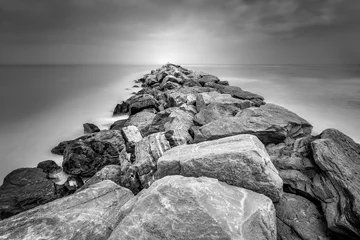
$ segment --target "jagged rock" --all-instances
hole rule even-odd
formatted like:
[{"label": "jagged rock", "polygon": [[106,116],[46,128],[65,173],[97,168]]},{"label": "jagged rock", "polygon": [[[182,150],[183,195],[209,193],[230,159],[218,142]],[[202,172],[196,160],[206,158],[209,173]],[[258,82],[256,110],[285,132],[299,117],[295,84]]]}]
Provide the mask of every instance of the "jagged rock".
[{"label": "jagged rock", "polygon": [[89,123],[84,123],[83,126],[85,135],[86,134],[91,133],[100,132],[100,130],[95,124]]},{"label": "jagged rock", "polygon": [[93,185],[103,181],[105,180],[109,180],[121,186],[121,179],[122,175],[121,166],[119,165],[108,165],[104,167],[93,176],[87,180],[86,180],[84,184],[78,191],[84,190],[84,189],[88,188]]},{"label": "jagged rock", "polygon": [[191,79],[190,79],[186,81],[185,82],[183,85],[185,87],[201,87],[201,85],[198,81]]},{"label": "jagged rock", "polygon": [[345,236],[349,239],[351,238],[356,239],[360,239],[360,163],[360,146],[350,138],[339,131],[334,129],[327,129],[321,134],[321,138],[312,142],[312,146],[315,162],[324,173],[314,180],[315,190],[317,194],[319,193],[321,199],[325,199],[321,203],[327,222],[329,229],[335,232]]},{"label": "jagged rock", "polygon": [[201,126],[218,119],[220,119],[224,117],[228,117],[235,116],[241,109],[235,106],[230,104],[216,103],[210,103],[210,104],[200,110],[195,116],[193,120],[196,124]]},{"label": "jagged rock", "polygon": [[173,82],[168,81],[168,83],[167,81],[164,85],[160,85],[160,89],[166,90],[170,90],[179,88],[181,85]]},{"label": "jagged rock", "polygon": [[55,161],[51,160],[44,160],[46,161],[41,161],[43,162],[38,163],[37,168],[38,168],[42,169],[44,173],[49,174],[56,172],[62,169],[61,168],[61,167],[57,165],[57,163]]},{"label": "jagged rock", "polygon": [[170,176],[157,181],[147,190],[142,192],[133,200],[124,205],[120,211],[121,221],[110,236],[109,240],[127,239],[125,240],[166,239],[259,239],[276,240],[276,220],[274,207],[270,199],[265,196],[242,188],[234,187],[210,178],[193,178],[178,176]]},{"label": "jagged rock", "polygon": [[223,85],[229,86],[229,82],[227,81],[219,81],[218,84]]},{"label": "jagged rock", "polygon": [[113,116],[116,115],[127,113],[129,109],[129,105],[125,102],[124,101],[121,103],[116,105],[116,106],[113,112]]},{"label": "jagged rock", "polygon": [[203,85],[206,87],[210,87],[215,89],[219,92],[223,94],[230,94],[232,97],[246,100],[250,100],[254,102],[257,105],[255,106],[260,106],[264,104],[264,98],[261,96],[257,94],[252,93],[247,91],[243,91],[241,88],[234,86],[229,86],[210,82]]},{"label": "jagged rock", "polygon": [[208,105],[212,103],[214,103],[225,104],[234,106],[240,109],[243,109],[255,106],[254,103],[248,100],[242,100],[234,98],[229,94],[221,94],[217,92],[204,92],[206,93],[201,93],[197,94],[196,101],[196,105],[198,112],[199,112]]},{"label": "jagged rock", "polygon": [[70,240],[89,239],[106,240],[118,223],[119,219],[119,211],[121,207],[133,197],[133,194],[127,189],[121,187],[110,181],[104,181],[91,186],[85,190],[49,203],[2,221],[0,225],[0,239],[14,240],[21,239],[25,240],[38,239],[66,239]]},{"label": "jagged rock", "polygon": [[[116,121],[110,126],[109,130],[120,130],[124,127],[125,127],[126,122],[127,124],[128,119],[121,119]],[[131,115],[134,116],[136,115]]]},{"label": "jagged rock", "polygon": [[235,186],[242,187],[268,196],[274,201],[278,201],[282,194],[282,187],[283,183],[269,157],[264,146],[255,136],[249,135],[240,135],[212,141],[209,141],[197,144],[187,145],[175,147],[168,151],[158,160],[157,167],[157,171],[155,177],[158,179],[170,175],[178,175],[198,177],[202,176],[211,177]]},{"label": "jagged rock", "polygon": [[67,180],[64,185],[64,188],[65,192],[61,195],[66,196],[72,194],[77,190],[83,186],[84,184],[83,180],[78,176],[69,176]]},{"label": "jagged rock", "polygon": [[130,126],[136,126],[140,131],[146,127],[151,124],[156,115],[156,114],[144,110],[134,115],[131,115],[124,125],[123,127]]},{"label": "jagged rock", "polygon": [[[59,197],[56,192],[54,184],[51,180],[47,179],[47,175],[41,168],[21,168],[13,171],[7,175],[4,179],[3,185],[0,188],[0,219],[4,219],[19,213],[49,202]],[[1,221],[0,228],[5,224]]]},{"label": "jagged rock", "polygon": [[137,142],[141,141],[142,137],[142,136],[140,132],[136,126],[129,126],[121,129],[122,134],[126,142],[134,143]]},{"label": "jagged rock", "polygon": [[275,204],[277,220],[277,229],[278,239],[285,240],[292,240],[296,239],[301,240],[311,240],[318,239],[325,240],[330,239],[330,234],[327,228],[325,220],[321,213],[313,203],[303,197],[291,194],[285,193],[279,202]]},{"label": "jagged rock", "polygon": [[189,94],[179,92],[177,91],[167,91],[166,94],[167,99],[166,100],[168,106],[171,107],[178,107],[182,105],[183,104],[187,104],[191,105],[195,104],[196,100],[196,95],[193,93],[187,93]]},{"label": "jagged rock", "polygon": [[136,95],[129,99],[127,102],[129,105],[130,116],[131,115],[133,115],[147,108],[153,108],[157,109],[159,107],[159,103],[152,95],[148,94],[143,94],[141,95]]},{"label": "jagged rock", "polygon": [[115,130],[104,130],[83,141],[77,141],[72,144],[65,149],[64,155],[63,164],[62,164],[64,172],[74,175],[78,175],[84,177],[91,177],[99,170],[103,167],[107,165],[120,163],[120,153],[125,146],[124,144],[124,140],[122,137],[120,132]]},{"label": "jagged rock", "polygon": [[217,76],[211,75],[205,75],[200,78],[196,80],[203,86],[207,83],[218,83],[220,81],[219,78],[215,77]]},{"label": "jagged rock", "polygon": [[182,104],[180,107],[180,110],[187,112],[189,112],[194,115],[197,114],[197,111],[195,106],[194,105],[184,104],[186,103]]},{"label": "jagged rock", "polygon": [[145,188],[149,187],[154,180],[153,175],[157,168],[157,161],[166,151],[170,149],[170,144],[166,139],[164,133],[154,133],[144,138],[140,141],[135,144],[135,157],[136,155],[135,161],[131,166],[131,172],[135,173],[141,184],[141,188]]},{"label": "jagged rock", "polygon": [[283,142],[287,137],[292,138],[299,138],[310,134],[313,126],[305,120],[294,113],[282,107],[272,104],[267,104],[258,108],[254,107],[245,109],[240,112],[234,117],[225,117],[211,122],[199,128],[195,133],[194,142],[199,142],[216,139],[241,134],[252,134],[258,137],[264,144],[277,143]]},{"label": "jagged rock", "polygon": [[184,82],[184,80],[171,75],[167,75],[162,81],[162,83],[160,85],[160,89],[164,89],[166,84],[174,83],[178,86],[182,85]]}]

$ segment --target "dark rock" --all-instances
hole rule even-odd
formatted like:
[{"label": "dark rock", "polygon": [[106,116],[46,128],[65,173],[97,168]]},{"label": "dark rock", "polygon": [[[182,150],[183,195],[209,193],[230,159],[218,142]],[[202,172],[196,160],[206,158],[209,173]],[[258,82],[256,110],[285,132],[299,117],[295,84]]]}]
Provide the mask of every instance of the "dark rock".
[{"label": "dark rock", "polygon": [[128,103],[127,103],[123,101],[122,103],[116,105],[116,106],[113,112],[113,115],[117,115],[127,113],[129,111],[129,107]]},{"label": "dark rock", "polygon": [[84,177],[90,177],[103,167],[107,165],[114,164],[120,164],[119,160],[120,152],[125,148],[124,141],[122,137],[120,132],[115,130],[106,130],[98,133],[94,135],[94,136],[83,141],[77,141],[72,144],[66,148],[64,153],[63,168],[64,172],[74,175],[78,175]]},{"label": "dark rock", "polygon": [[75,193],[76,191],[77,190],[83,186],[84,184],[83,180],[80,177],[76,176],[69,176],[67,180],[64,185],[64,186],[66,190],[66,195],[69,195]]},{"label": "dark rock", "polygon": [[218,84],[223,85],[229,86],[229,82],[227,81],[219,81]]},{"label": "dark rock", "polygon": [[[59,197],[56,193],[56,190],[53,182],[47,178],[47,174],[40,168],[21,168],[13,171],[4,178],[4,182],[0,189],[0,219],[4,219],[19,213],[49,202]],[[1,222],[0,227],[5,225]],[[0,237],[1,235],[1,229],[0,231]]]},{"label": "dark rock", "polygon": [[89,123],[84,123],[83,126],[85,135],[86,134],[98,132],[100,132],[100,130],[95,124]]},{"label": "dark rock", "polygon": [[315,205],[311,202],[303,197],[291,194],[285,193],[279,202],[275,204],[277,220],[277,229],[278,239],[285,240],[290,240],[297,239],[301,240],[306,239],[310,240],[314,239],[329,240],[330,238],[329,236],[330,234],[327,228],[325,220],[321,213]]},{"label": "dark rock", "polygon": [[38,162],[37,168],[38,168],[42,169],[44,173],[48,174],[53,173],[57,171],[61,170],[61,167],[57,165],[57,163],[55,161],[51,160],[46,160],[44,161],[43,161],[39,163]]},{"label": "dark rock", "polygon": [[139,88],[139,86],[138,85],[134,85],[133,88]]},{"label": "dark rock", "polygon": [[130,116],[131,115],[132,115],[142,111],[144,109],[149,108],[153,108],[158,109],[159,105],[159,102],[151,95],[147,94],[143,94],[141,95],[136,95],[131,98],[127,101],[129,105]]},{"label": "dark rock", "polygon": [[126,122],[127,124],[128,119],[122,119],[117,121],[116,121],[111,125],[109,129],[112,130],[120,130],[124,127],[125,127]]},{"label": "dark rock", "polygon": [[245,109],[240,112],[234,117],[225,117],[211,122],[201,127],[196,131],[194,141],[199,142],[230,136],[241,134],[252,134],[258,137],[264,144],[277,143],[283,142],[288,137],[293,139],[302,137],[310,134],[312,129],[312,125],[294,113],[282,107],[272,104],[267,104],[258,108],[254,107]]},{"label": "dark rock", "polygon": [[220,81],[219,78],[215,77],[217,76],[209,75],[205,75],[203,76],[197,80],[203,87],[206,83],[218,83]]},{"label": "dark rock", "polygon": [[0,239],[16,240],[21,239],[66,239],[70,240],[89,239],[106,240],[118,223],[120,215],[118,214],[121,207],[133,197],[133,194],[127,189],[121,187],[110,181],[103,181],[103,182],[93,185],[87,189],[67,197],[62,198],[34,209],[27,211],[8,219],[2,221],[0,225]]},{"label": "dark rock", "polygon": [[198,144],[187,145],[175,147],[167,151],[157,162],[157,171],[155,176],[156,180],[169,175],[179,175],[197,177],[203,176],[215,178],[219,180],[238,187],[243,187],[250,190],[267,195],[274,201],[278,201],[282,194],[282,187],[283,183],[269,157],[264,146],[255,136],[249,135],[240,135],[232,137],[226,138],[213,141],[209,141]]},{"label": "dark rock", "polygon": [[131,239],[171,239],[175,240],[186,239],[261,239],[276,240],[276,220],[274,207],[270,199],[265,196],[245,189],[234,187],[210,178],[194,178],[178,176],[170,176],[157,181],[146,191],[142,191],[137,197],[127,203],[120,211],[120,222],[111,235],[108,240]]}]

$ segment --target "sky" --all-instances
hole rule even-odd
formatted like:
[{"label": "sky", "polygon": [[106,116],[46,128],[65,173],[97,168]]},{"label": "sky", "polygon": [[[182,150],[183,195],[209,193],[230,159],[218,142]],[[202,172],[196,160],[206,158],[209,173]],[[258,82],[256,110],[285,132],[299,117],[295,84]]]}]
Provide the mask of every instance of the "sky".
[{"label": "sky", "polygon": [[0,64],[158,64],[168,62],[184,64],[343,64],[360,63],[360,0],[146,0],[0,0]]}]

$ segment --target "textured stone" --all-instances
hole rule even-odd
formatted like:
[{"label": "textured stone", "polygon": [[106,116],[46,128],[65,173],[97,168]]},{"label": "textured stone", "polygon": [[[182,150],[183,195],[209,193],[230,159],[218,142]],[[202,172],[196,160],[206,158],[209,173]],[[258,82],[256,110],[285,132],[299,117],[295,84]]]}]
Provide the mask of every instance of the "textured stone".
[{"label": "textured stone", "polygon": [[197,177],[204,176],[214,178],[232,185],[245,188],[268,196],[274,201],[278,201],[281,196],[283,183],[271,161],[263,145],[255,136],[249,135],[239,135],[213,141],[209,141],[198,144],[187,145],[175,147],[168,151],[158,160],[157,167],[157,171],[155,177],[158,179],[170,175],[179,175]]},{"label": "textured stone", "polygon": [[90,187],[85,190],[49,203],[2,221],[0,225],[0,239],[15,240],[53,239],[54,240],[58,239],[77,240],[81,239],[88,240],[93,239],[102,240],[106,240],[116,226],[119,220],[118,212],[123,205],[133,197],[133,194],[127,189],[121,187],[110,181],[103,181]]},{"label": "textured stone", "polygon": [[148,94],[143,94],[141,95],[136,95],[131,98],[128,100],[127,101],[129,105],[130,116],[131,115],[135,114],[147,108],[153,108],[157,109],[159,107],[159,103],[152,95]]},{"label": "textured stone", "polygon": [[89,123],[84,123],[83,126],[84,130],[84,134],[95,133],[95,132],[99,132],[100,130],[95,124]]},{"label": "textured stone", "polygon": [[123,114],[128,112],[128,109],[129,107],[127,103],[123,101],[122,103],[116,105],[116,107],[115,107],[113,112],[113,116]]},{"label": "textured stone", "polygon": [[56,172],[62,169],[61,168],[61,167],[57,165],[57,163],[55,161],[51,160],[44,160],[46,161],[41,161],[43,162],[38,163],[37,168],[38,168],[42,169],[44,173],[49,174]]},{"label": "textured stone", "polygon": [[210,104],[202,108],[195,116],[193,120],[196,124],[201,126],[211,122],[215,120],[220,119],[224,117],[231,117],[236,115],[241,109],[235,106],[230,104],[216,103],[210,103]]},{"label": "textured stone", "polygon": [[130,126],[126,127],[123,127],[121,131],[124,138],[126,142],[130,142],[133,143],[141,141],[142,137],[141,133],[140,132],[136,126]]},{"label": "textured stone", "polygon": [[[56,193],[56,190],[53,182],[47,178],[47,174],[40,168],[21,168],[13,171],[4,178],[4,182],[2,186],[0,186],[0,219],[4,219],[19,213],[49,202],[59,197]],[[2,225],[2,221],[0,225]]]},{"label": "textured stone", "polygon": [[220,81],[219,78],[213,75],[207,74],[208,75],[204,75],[200,78],[196,80],[203,86],[207,83],[218,83]]},{"label": "textured stone", "polygon": [[85,184],[77,191],[83,190],[97,183],[101,182],[105,180],[109,180],[112,181],[118,185],[121,185],[121,177],[122,173],[121,170],[121,166],[117,165],[108,165],[104,167],[93,176],[87,180],[86,179]]},{"label": "textured stone", "polygon": [[235,239],[276,240],[276,220],[274,207],[270,199],[265,196],[242,188],[234,187],[210,178],[190,178],[179,176],[171,176],[157,181],[147,190],[143,191],[133,200],[124,205],[120,212],[121,221],[109,238],[109,240],[125,240],[171,239],[175,240],[186,239]]},{"label": "textured stone", "polygon": [[151,124],[156,115],[154,113],[146,111],[142,111],[134,115],[131,115],[124,125],[123,127],[130,126],[136,126],[140,131],[144,128]]},{"label": "textured stone", "polygon": [[324,217],[314,204],[308,200],[300,196],[292,194],[284,193],[284,194],[280,201],[275,204],[277,220],[277,229],[278,239],[285,240],[291,240],[295,239],[304,240],[311,240],[318,239],[325,240],[330,239],[329,234]]}]

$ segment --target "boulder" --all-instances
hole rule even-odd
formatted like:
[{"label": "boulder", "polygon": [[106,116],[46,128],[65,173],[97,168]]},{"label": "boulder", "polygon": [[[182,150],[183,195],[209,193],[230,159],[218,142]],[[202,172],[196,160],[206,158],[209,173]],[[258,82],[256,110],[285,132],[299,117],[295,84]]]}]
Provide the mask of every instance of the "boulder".
[{"label": "boulder", "polygon": [[137,142],[141,141],[142,137],[141,133],[140,132],[136,126],[129,126],[121,129],[121,131],[122,135],[126,142],[134,143]]},{"label": "boulder", "polygon": [[115,183],[120,186],[121,186],[121,176],[122,174],[120,165],[108,165],[104,167],[93,176],[87,180],[86,180],[84,184],[78,191],[84,190],[84,189],[88,188],[93,185],[103,181],[105,180],[109,180]]},{"label": "boulder", "polygon": [[84,123],[83,126],[85,135],[86,134],[98,132],[101,130],[94,124],[90,123]]},{"label": "boulder", "polygon": [[49,174],[56,172],[62,169],[61,168],[61,167],[57,165],[57,163],[55,161],[51,160],[44,160],[46,161],[41,161],[43,162],[38,163],[37,168],[38,168],[42,169],[44,173]]},{"label": "boulder", "polygon": [[116,107],[115,107],[113,112],[113,116],[116,115],[127,113],[129,109],[128,110],[129,106],[128,103],[127,103],[123,101],[122,103],[116,105]]},{"label": "boulder", "polygon": [[218,83],[220,81],[219,78],[213,75],[204,75],[200,78],[196,80],[203,86],[207,83]]},{"label": "boulder", "polygon": [[[121,119],[116,121],[110,126],[109,130],[120,130],[124,127],[125,127],[126,122],[127,124],[128,119]],[[134,114],[133,116],[135,116]]]},{"label": "boulder", "polygon": [[252,102],[248,100],[242,100],[234,98],[229,94],[221,94],[217,92],[204,92],[206,93],[201,93],[197,94],[196,99],[196,103],[197,111],[199,112],[208,105],[212,103],[216,103],[230,105],[234,106],[240,109],[243,109],[255,106],[256,105]]},{"label": "boulder", "polygon": [[281,198],[279,202],[275,204],[277,220],[277,229],[278,239],[285,240],[292,240],[296,239],[303,240],[314,240],[312,239],[330,240],[330,234],[327,228],[325,220],[319,209],[311,202],[305,198],[294,194],[284,193],[283,197]]},{"label": "boulder", "polygon": [[63,164],[62,164],[64,172],[74,175],[78,175],[84,177],[89,177],[93,176],[96,172],[106,165],[115,164],[120,164],[120,153],[125,147],[123,139],[120,132],[115,130],[104,130],[83,141],[77,141],[72,144],[65,149],[64,155]]},{"label": "boulder", "polygon": [[183,93],[176,91],[167,91],[166,94],[166,98],[167,106],[172,107],[178,107],[182,105],[183,104],[187,104],[191,105],[195,104],[196,100],[196,96],[195,93]]},{"label": "boulder", "polygon": [[240,112],[234,117],[224,117],[209,123],[199,128],[195,133],[194,142],[199,142],[216,139],[241,134],[251,134],[257,136],[264,144],[277,143],[283,142],[287,137],[295,139],[311,134],[312,125],[305,120],[294,113],[282,107],[272,104],[267,104],[258,108],[254,107],[245,109]]},{"label": "boulder", "polygon": [[350,138],[339,131],[334,129],[327,129],[320,135],[321,139],[316,140],[312,142],[312,146],[315,162],[323,172],[314,181],[315,190],[320,199],[325,199],[321,203],[329,229],[335,232],[345,236],[349,239],[351,238],[356,239],[360,238],[360,146]]},{"label": "boulder", "polygon": [[215,120],[220,119],[224,117],[231,117],[236,115],[241,109],[235,106],[230,104],[216,103],[210,103],[210,104],[201,109],[195,116],[193,120],[196,124],[201,126],[211,122]]},{"label": "boulder", "polygon": [[175,147],[165,152],[163,156],[158,159],[155,178],[159,179],[169,175],[179,175],[195,177],[204,176],[214,178],[232,185],[245,188],[268,196],[274,201],[278,201],[282,194],[282,187],[283,183],[269,157],[264,146],[255,136],[249,135],[239,135],[213,141],[209,141],[197,144],[187,145]]},{"label": "boulder", "polygon": [[[47,179],[47,175],[41,168],[21,168],[13,171],[7,175],[4,179],[3,185],[0,188],[0,219],[4,219],[19,213],[33,208],[51,201],[60,197],[56,192],[55,184],[51,180]],[[3,222],[1,222],[0,227],[3,226]]]},{"label": "boulder", "polygon": [[109,238],[109,240],[123,240],[168,239],[251,239],[276,240],[276,220],[274,207],[270,199],[265,196],[245,189],[234,187],[210,178],[191,178],[179,176],[170,176],[157,181],[147,190],[142,192],[133,200],[124,205],[120,212],[122,219]]},{"label": "boulder", "polygon": [[164,83],[166,84],[160,85],[160,89],[165,90],[170,90],[179,88],[181,85],[173,82],[167,81],[169,82]]},{"label": "boulder", "polygon": [[227,81],[219,81],[218,84],[223,85],[229,86],[229,82]]},{"label": "boulder", "polygon": [[127,102],[129,105],[130,116],[131,115],[133,115],[147,108],[153,108],[157,109],[159,107],[159,103],[152,95],[148,94],[143,94],[141,95],[136,95],[130,98]]},{"label": "boulder", "polygon": [[151,124],[156,115],[154,113],[147,111],[144,110],[134,115],[131,115],[127,120],[123,127],[132,126],[136,126],[140,131],[144,128]]},{"label": "boulder", "polygon": [[121,187],[110,181],[104,181],[91,186],[87,189],[67,197],[62,198],[42,206],[22,213],[8,219],[2,221],[0,225],[0,239],[14,240],[21,239],[25,240],[38,239],[66,239],[70,240],[89,239],[106,240],[116,226],[119,220],[119,211],[121,207],[133,197],[133,194],[127,189]]}]

